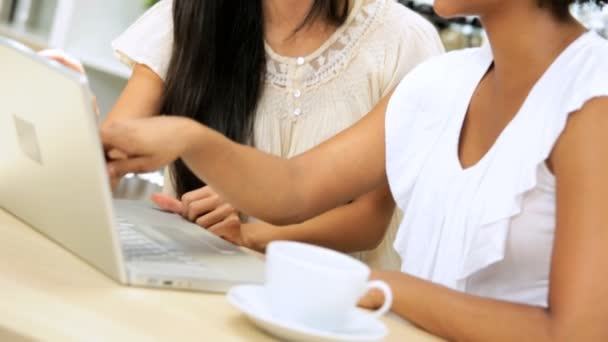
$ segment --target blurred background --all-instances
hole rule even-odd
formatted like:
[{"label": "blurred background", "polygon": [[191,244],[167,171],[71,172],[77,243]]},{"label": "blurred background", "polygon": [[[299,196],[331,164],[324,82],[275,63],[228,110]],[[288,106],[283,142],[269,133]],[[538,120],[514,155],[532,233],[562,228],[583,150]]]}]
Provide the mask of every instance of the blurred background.
[{"label": "blurred background", "polygon": [[92,89],[98,97],[101,113],[107,113],[130,74],[129,69],[118,62],[114,57],[109,43],[143,13],[150,2],[141,0],[0,0],[0,34],[16,39],[35,49],[56,48],[64,50],[84,64],[89,75]]},{"label": "blurred background", "polygon": [[[83,63],[87,71],[92,91],[96,94],[102,115],[109,111],[130,75],[130,70],[119,62],[114,56],[109,43],[158,0],[0,0],[0,34],[19,41],[35,50],[52,48],[63,50]],[[465,18],[445,20],[435,14],[432,7],[432,0],[398,0],[404,5],[422,14],[435,24],[447,49],[451,50],[482,45],[484,38],[484,33],[477,18]],[[572,13],[588,27],[608,37],[608,6],[602,10],[592,5],[576,6],[572,8]],[[132,180],[128,186],[123,186],[117,197],[131,197],[149,192],[145,182],[141,184]],[[162,178],[157,174],[142,176],[157,187],[162,184]]]}]

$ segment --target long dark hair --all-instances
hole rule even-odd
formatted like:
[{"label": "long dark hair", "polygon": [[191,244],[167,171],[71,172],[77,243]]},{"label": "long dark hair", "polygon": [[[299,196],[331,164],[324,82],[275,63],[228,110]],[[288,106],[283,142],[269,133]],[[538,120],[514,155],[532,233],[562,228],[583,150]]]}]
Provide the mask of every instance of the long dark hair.
[{"label": "long dark hair", "polygon": [[[241,143],[251,143],[253,139],[253,124],[257,104],[262,94],[265,71],[266,59],[264,44],[264,17],[262,0],[174,0],[173,11],[174,33],[174,43],[172,56],[165,85],[165,95],[162,111],[170,115],[178,115],[190,117],[223,134],[234,141]],[[299,30],[318,18],[323,18],[331,24],[341,25],[347,20],[349,0],[315,0],[305,20],[298,28]],[[181,197],[185,193],[204,186],[203,182],[194,175],[180,159],[172,166],[172,177],[177,194]]]}]

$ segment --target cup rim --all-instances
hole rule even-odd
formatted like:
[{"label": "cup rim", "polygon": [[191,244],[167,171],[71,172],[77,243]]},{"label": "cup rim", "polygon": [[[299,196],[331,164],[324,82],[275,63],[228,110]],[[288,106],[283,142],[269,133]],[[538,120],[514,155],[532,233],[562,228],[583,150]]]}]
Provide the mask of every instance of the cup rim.
[{"label": "cup rim", "polygon": [[[279,253],[281,258],[287,259],[291,262],[299,266],[314,270],[322,270],[343,275],[351,274],[354,272],[364,272],[367,279],[371,272],[369,266],[358,260],[334,250],[327,248],[305,243],[293,241],[272,241],[267,247],[267,261],[268,259],[268,253]],[[290,253],[282,253],[279,248],[284,248],[282,247],[289,249],[290,247],[301,248],[308,248],[329,256],[336,258],[340,258],[340,260],[350,264],[354,268],[344,269],[334,267],[330,267],[324,264],[319,264],[307,261],[289,254]]]}]

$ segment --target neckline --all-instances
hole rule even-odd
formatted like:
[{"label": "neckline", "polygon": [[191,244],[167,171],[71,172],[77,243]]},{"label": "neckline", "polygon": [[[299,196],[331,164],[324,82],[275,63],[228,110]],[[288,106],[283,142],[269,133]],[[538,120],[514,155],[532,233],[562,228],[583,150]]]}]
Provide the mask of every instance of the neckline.
[{"label": "neckline", "polygon": [[353,0],[349,14],[345,22],[334,32],[330,36],[323,44],[311,53],[304,56],[290,57],[279,54],[264,40],[264,44],[266,52],[271,58],[281,63],[293,63],[299,60],[303,60],[304,63],[308,63],[318,57],[323,53],[342,36],[346,29],[351,25],[357,14],[362,7],[365,0]]},{"label": "neckline", "polygon": [[469,173],[483,166],[487,161],[491,159],[494,152],[517,123],[522,119],[525,110],[536,97],[534,95],[545,82],[549,75],[561,65],[573,51],[589,37],[593,35],[594,31],[586,31],[580,35],[565,48],[536,81],[517,111],[513,117],[502,130],[488,150],[482,156],[478,161],[467,167],[464,167],[460,155],[460,149],[462,134],[465,122],[472,102],[473,96],[494,63],[494,59],[491,48],[489,43],[484,44],[479,50],[482,61],[479,68],[479,74],[473,78],[472,88],[469,93],[464,110],[460,115],[458,128],[456,136],[455,151],[454,155],[458,169],[461,173]]}]

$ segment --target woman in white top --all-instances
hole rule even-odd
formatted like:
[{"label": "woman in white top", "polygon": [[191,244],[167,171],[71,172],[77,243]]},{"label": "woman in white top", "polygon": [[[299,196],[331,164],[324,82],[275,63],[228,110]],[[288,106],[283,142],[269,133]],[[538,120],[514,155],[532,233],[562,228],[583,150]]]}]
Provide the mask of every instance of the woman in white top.
[{"label": "woman in white top", "polygon": [[[181,1],[162,0],[112,43],[117,55],[134,70],[126,88],[104,124],[127,118],[145,117],[166,113],[188,116],[215,129],[240,143],[249,143],[265,152],[288,158],[304,152],[357,122],[394,88],[407,72],[427,58],[442,52],[441,43],[433,26],[421,17],[393,0],[296,0],[243,0],[237,4],[221,0]],[[322,245],[347,252],[360,252],[356,255],[372,266],[398,270],[401,261],[392,246],[399,221],[388,188],[384,186],[343,203],[348,203],[310,220],[280,227],[261,222],[250,222],[242,227],[257,234],[241,244],[263,251],[268,241],[282,239],[298,240]],[[182,201],[158,194],[152,198],[159,204],[217,233],[224,226],[238,224],[234,209],[194,176],[178,160],[167,183],[166,192]]]},{"label": "woman in white top", "polygon": [[[394,293],[393,310],[410,321],[448,340],[511,341],[608,341],[608,161],[608,42],[575,22],[567,10],[572,1],[550,0],[435,0],[435,9],[444,16],[469,14],[480,15],[491,44],[482,48],[450,53],[423,64],[406,77],[396,91],[354,127],[308,153],[286,161],[240,146],[187,119],[166,118],[123,123],[106,128],[102,135],[107,147],[129,155],[128,160],[109,162],[109,173],[152,169],[181,156],[199,176],[244,211],[270,221],[302,220],[387,182],[399,207],[406,211],[395,245],[403,258],[402,272],[378,272],[373,275],[390,283]],[[364,306],[375,307],[384,300],[373,292],[362,301]],[[172,139],[176,131],[181,132],[181,139]]]}]

